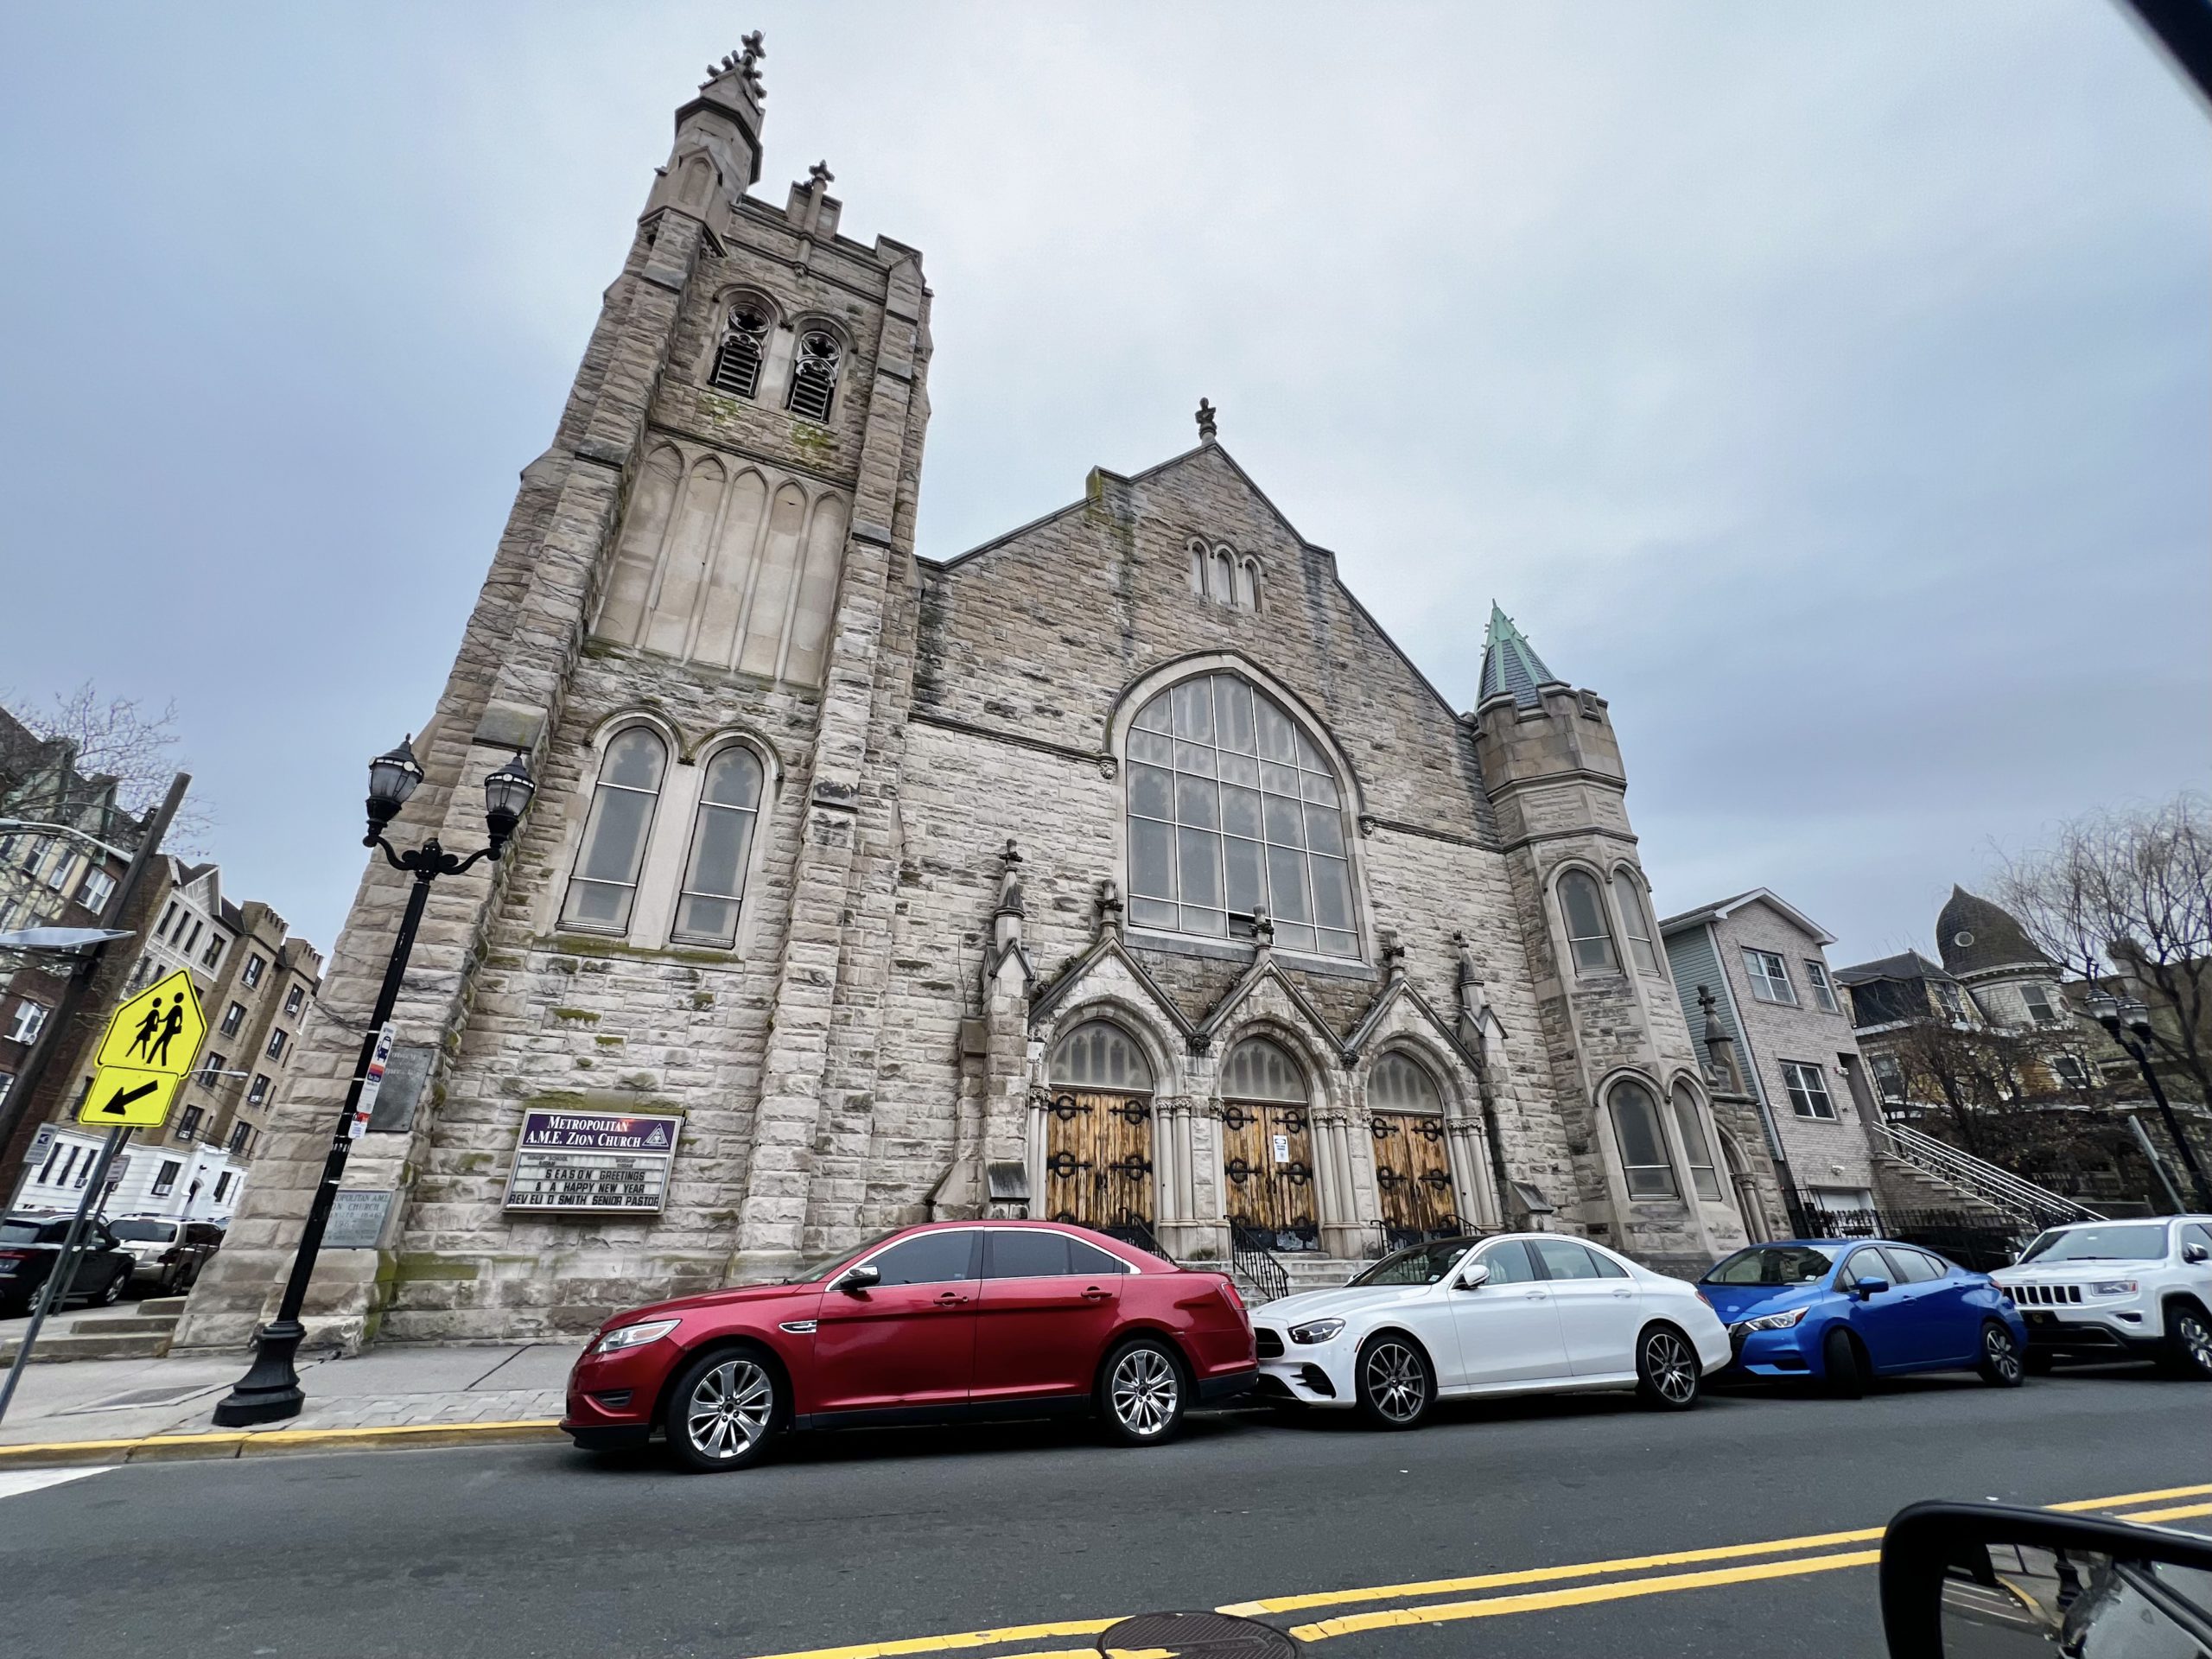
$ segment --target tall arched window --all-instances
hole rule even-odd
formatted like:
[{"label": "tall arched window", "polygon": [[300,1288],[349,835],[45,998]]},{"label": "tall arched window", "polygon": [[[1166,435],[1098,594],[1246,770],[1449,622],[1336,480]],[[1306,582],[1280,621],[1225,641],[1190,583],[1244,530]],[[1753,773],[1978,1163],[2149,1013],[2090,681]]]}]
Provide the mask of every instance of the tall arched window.
[{"label": "tall arched window", "polygon": [[1387,1111],[1442,1113],[1444,1104],[1440,1086],[1427,1068],[1403,1052],[1394,1050],[1382,1055],[1376,1062],[1369,1083],[1368,1096],[1370,1108]]},{"label": "tall arched window", "polygon": [[1688,1083],[1678,1083],[1673,1090],[1672,1102],[1694,1190],[1700,1199],[1718,1201],[1722,1198],[1722,1190],[1696,1096]]},{"label": "tall arched window", "polygon": [[1239,563],[1236,572],[1236,601],[1239,609],[1256,613],[1261,607],[1261,578],[1256,560],[1247,558]]},{"label": "tall arched window", "polygon": [[1206,594],[1209,554],[1203,542],[1194,539],[1188,545],[1189,569],[1189,584],[1192,593],[1202,597]]},{"label": "tall arched window", "polygon": [[1618,971],[1619,963],[1598,884],[1592,877],[1580,869],[1570,869],[1560,877],[1557,891],[1576,968],[1585,973]]},{"label": "tall arched window", "polygon": [[1148,1094],[1154,1086],[1151,1068],[1140,1046],[1121,1027],[1103,1020],[1092,1020],[1079,1026],[1062,1039],[1054,1049],[1049,1073],[1053,1084],[1062,1087]]},{"label": "tall arched window", "polygon": [[1657,972],[1658,963],[1648,908],[1640,883],[1625,868],[1617,868],[1611,879],[1614,894],[1630,949],[1630,957],[1638,969],[1646,972]]},{"label": "tall arched window", "polygon": [[718,348],[709,379],[716,390],[750,400],[755,397],[765,355],[769,318],[760,306],[747,301],[733,305],[726,320],[725,334]]},{"label": "tall arched window", "polygon": [[1236,597],[1233,562],[1230,550],[1224,547],[1217,547],[1212,553],[1210,569],[1209,593],[1214,600],[1223,604],[1234,605]]},{"label": "tall arched window", "polygon": [[823,329],[810,329],[800,337],[794,360],[787,405],[793,412],[813,421],[826,421],[830,414],[836,388],[842,347],[836,336]]},{"label": "tall arched window", "polygon": [[749,749],[734,745],[717,754],[705,771],[673,932],[676,938],[726,947],[734,944],[763,783],[762,764]]},{"label": "tall arched window", "polygon": [[622,732],[607,746],[561,918],[564,925],[619,932],[627,929],[647,838],[665,768],[667,747],[651,728],[636,726]]},{"label": "tall arched window", "polygon": [[1205,937],[1252,937],[1257,911],[1268,910],[1279,946],[1339,957],[1357,957],[1344,812],[1336,778],[1327,760],[1278,703],[1240,675],[1218,671],[1185,681],[1152,697],[1137,715],[1130,735],[1128,791],[1130,920],[1138,925]]},{"label": "tall arched window", "polygon": [[1223,1097],[1262,1102],[1276,1102],[1305,1105],[1310,1097],[1303,1068],[1285,1048],[1267,1038],[1254,1036],[1238,1044],[1230,1052],[1223,1067],[1220,1087]]},{"label": "tall arched window", "polygon": [[1609,1097],[1627,1192],[1632,1198],[1673,1198],[1679,1195],[1672,1164],[1667,1152],[1656,1102],[1649,1088],[1633,1079],[1624,1079],[1613,1086]]}]

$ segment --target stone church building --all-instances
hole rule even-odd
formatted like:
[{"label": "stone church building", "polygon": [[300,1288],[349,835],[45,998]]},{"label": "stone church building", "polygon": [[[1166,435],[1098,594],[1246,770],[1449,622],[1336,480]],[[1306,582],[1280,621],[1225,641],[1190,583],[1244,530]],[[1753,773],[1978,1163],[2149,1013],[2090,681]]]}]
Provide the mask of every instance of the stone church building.
[{"label": "stone church building", "polygon": [[[399,1046],[346,1179],[307,1311],[326,1340],[515,1338],[585,1330],[616,1306],[770,1274],[902,1223],[989,1213],[1071,1217],[1202,1261],[1244,1247],[1347,1259],[1445,1230],[1535,1224],[1588,1234],[1662,1268],[1688,1269],[1745,1240],[1739,1185],[1774,1185],[1756,1123],[1713,1101],[1658,944],[1605,701],[1557,678],[1503,614],[1492,616],[1478,708],[1457,713],[1221,444],[1205,405],[1194,448],[1129,476],[1095,468],[1071,505],[944,563],[913,553],[931,346],[921,254],[890,238],[851,239],[820,166],[779,206],[761,199],[760,77],[753,51],[726,60],[685,105],[549,449],[528,467],[450,677],[414,747],[428,775],[391,833],[481,845],[483,777],[519,753],[541,785],[508,856],[436,883],[397,1010]],[[370,861],[245,1205],[188,1310],[181,1346],[237,1343],[273,1308],[373,1002],[409,878]]]}]

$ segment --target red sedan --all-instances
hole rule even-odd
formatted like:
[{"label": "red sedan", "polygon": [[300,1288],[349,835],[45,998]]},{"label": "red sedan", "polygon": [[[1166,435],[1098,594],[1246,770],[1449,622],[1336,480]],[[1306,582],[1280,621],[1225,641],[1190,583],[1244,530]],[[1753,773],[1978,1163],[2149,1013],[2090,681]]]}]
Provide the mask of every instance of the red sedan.
[{"label": "red sedan", "polygon": [[745,1287],[650,1305],[614,1316],[584,1349],[569,1378],[563,1431],[586,1450],[643,1445],[659,1427],[678,1461],[696,1471],[732,1470],[753,1461],[781,1430],[1095,1412],[1111,1437],[1131,1446],[1161,1443],[1175,1433],[1186,1407],[1246,1392],[1257,1377],[1254,1339],[1242,1300],[1224,1274],[1185,1269],[1116,1240],[1069,1225],[984,1220],[907,1227],[864,1245],[805,1281]]}]

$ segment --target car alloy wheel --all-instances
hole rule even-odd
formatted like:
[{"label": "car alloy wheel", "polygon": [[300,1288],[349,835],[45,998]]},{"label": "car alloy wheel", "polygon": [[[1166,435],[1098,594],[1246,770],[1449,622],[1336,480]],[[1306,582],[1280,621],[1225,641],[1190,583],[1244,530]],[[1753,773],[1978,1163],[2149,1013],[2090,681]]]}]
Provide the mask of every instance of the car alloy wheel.
[{"label": "car alloy wheel", "polygon": [[732,1463],[752,1451],[767,1432],[775,1405],[773,1381],[763,1367],[749,1357],[739,1355],[713,1366],[692,1386],[683,1409],[684,1431],[690,1446],[708,1462]]},{"label": "car alloy wheel", "polygon": [[131,1274],[127,1268],[115,1273],[103,1287],[97,1298],[99,1306],[112,1306],[119,1301]]},{"label": "car alloy wheel", "polygon": [[2172,1335],[2177,1351],[2178,1368],[2184,1373],[2200,1379],[2212,1379],[2212,1323],[2202,1313],[2191,1309],[2177,1310],[2172,1319]]},{"label": "car alloy wheel", "polygon": [[1985,1325],[1983,1333],[1983,1357],[1980,1369],[1986,1380],[1998,1386],[2011,1387],[2020,1385],[2024,1376],[2024,1370],[2018,1345],[2010,1331],[1999,1323],[1990,1321]]},{"label": "car alloy wheel", "polygon": [[1694,1403],[1700,1389],[1699,1363],[1686,1340],[1673,1330],[1662,1327],[1649,1331],[1642,1340],[1639,1370],[1647,1399],[1667,1408],[1680,1409]]},{"label": "car alloy wheel", "polygon": [[1155,1346],[1142,1344],[1131,1346],[1116,1359],[1108,1381],[1109,1408],[1125,1436],[1133,1441],[1150,1441],[1163,1437],[1177,1421],[1181,1397],[1180,1381],[1173,1361]]},{"label": "car alloy wheel", "polygon": [[1377,1417],[1391,1427],[1410,1427],[1425,1413],[1428,1399],[1428,1376],[1425,1360],[1408,1342],[1395,1337],[1386,1337],[1371,1344],[1362,1357],[1360,1382],[1363,1396]]}]

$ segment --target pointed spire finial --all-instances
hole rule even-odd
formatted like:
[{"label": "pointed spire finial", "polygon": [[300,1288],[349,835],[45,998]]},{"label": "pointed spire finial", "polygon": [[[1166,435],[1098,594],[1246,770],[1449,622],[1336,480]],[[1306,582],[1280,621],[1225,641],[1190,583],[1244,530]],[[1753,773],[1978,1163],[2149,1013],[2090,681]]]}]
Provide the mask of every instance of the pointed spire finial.
[{"label": "pointed spire finial", "polygon": [[824,160],[813,164],[808,170],[809,178],[812,185],[824,190],[836,178]]},{"label": "pointed spire finial", "polygon": [[1563,683],[1541,660],[1520,629],[1493,599],[1480,677],[1478,701],[1484,701],[1502,692],[1510,692],[1521,707],[1534,708],[1541,703],[1536,690],[1540,685]]},{"label": "pointed spire finial", "polygon": [[756,99],[766,98],[758,65],[766,54],[762,31],[757,29],[741,38],[741,52],[727,53],[717,63],[708,66],[706,73],[709,83],[726,75],[735,73]]},{"label": "pointed spire finial", "polygon": [[1203,442],[1216,442],[1217,433],[1215,408],[1207,398],[1202,397],[1195,416],[1200,438]]}]

